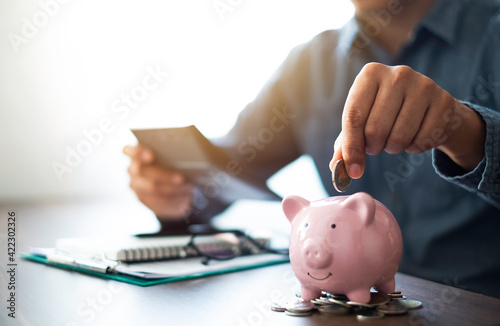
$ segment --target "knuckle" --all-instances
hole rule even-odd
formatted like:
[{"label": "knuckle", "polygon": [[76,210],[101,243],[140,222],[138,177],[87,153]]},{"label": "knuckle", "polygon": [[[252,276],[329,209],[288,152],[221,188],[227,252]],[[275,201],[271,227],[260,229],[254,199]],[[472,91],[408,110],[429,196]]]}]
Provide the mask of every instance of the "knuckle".
[{"label": "knuckle", "polygon": [[386,135],[379,129],[381,128],[371,127],[367,127],[369,128],[365,128],[365,135],[366,151],[368,154],[375,155],[381,152],[385,144]]},{"label": "knuckle", "polygon": [[402,65],[404,66],[397,66],[394,68],[393,75],[393,82],[396,84],[403,83],[401,82],[409,81],[412,77],[414,71],[410,68],[410,67]]},{"label": "knuckle", "polygon": [[440,100],[440,104],[441,108],[443,111],[448,110],[453,110],[455,107],[455,101],[453,97],[446,92],[445,91],[441,93]]},{"label": "knuckle", "polygon": [[386,136],[383,130],[379,127],[375,125],[367,125],[365,128],[365,136],[366,142],[374,143],[378,143],[384,141],[385,141]]},{"label": "knuckle", "polygon": [[[364,156],[365,152],[360,150],[360,148],[359,144],[351,143],[347,143],[345,146],[344,156],[348,157],[352,160],[353,158],[356,159]],[[363,149],[364,150],[364,146]]]},{"label": "knuckle", "polygon": [[420,91],[425,94],[429,94],[435,91],[436,84],[429,78],[426,77],[421,80],[419,87]]},{"label": "knuckle", "polygon": [[359,129],[364,127],[365,120],[361,107],[360,107],[356,105],[351,105],[345,112],[344,117],[344,121],[346,125],[347,126],[353,128]]},{"label": "knuckle", "polygon": [[394,68],[396,72],[402,75],[408,75],[413,74],[414,70],[410,67],[406,65],[397,65],[399,66],[395,66]]},{"label": "knuckle", "polygon": [[362,67],[362,72],[365,74],[378,74],[381,70],[385,68],[386,66],[380,63],[375,62],[372,62],[365,64],[363,68]]}]

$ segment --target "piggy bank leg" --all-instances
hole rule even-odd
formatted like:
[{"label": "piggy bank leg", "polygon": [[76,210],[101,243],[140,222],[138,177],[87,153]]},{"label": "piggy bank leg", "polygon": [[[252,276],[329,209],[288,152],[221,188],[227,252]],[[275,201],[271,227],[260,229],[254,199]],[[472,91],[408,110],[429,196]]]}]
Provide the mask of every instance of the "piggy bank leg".
[{"label": "piggy bank leg", "polygon": [[392,293],[395,291],[395,280],[393,276],[392,278],[382,283],[376,285],[375,287],[377,291],[382,292],[387,294]]},{"label": "piggy bank leg", "polygon": [[369,288],[367,289],[359,289],[353,290],[347,293],[346,294],[346,295],[350,301],[361,303],[367,303],[369,302],[371,298],[370,290]]},{"label": "piggy bank leg", "polygon": [[309,288],[307,287],[301,286],[301,296],[304,301],[309,301],[320,297],[321,295],[321,291],[313,288]]}]

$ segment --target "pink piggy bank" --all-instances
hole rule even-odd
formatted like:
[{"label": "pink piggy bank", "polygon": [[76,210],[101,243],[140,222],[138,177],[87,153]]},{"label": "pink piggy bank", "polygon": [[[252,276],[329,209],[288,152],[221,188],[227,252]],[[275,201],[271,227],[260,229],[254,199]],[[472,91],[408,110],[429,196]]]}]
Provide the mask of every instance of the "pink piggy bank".
[{"label": "pink piggy bank", "polygon": [[395,289],[395,277],[402,255],[402,236],[399,226],[391,212],[382,204],[365,193],[357,193],[350,196],[338,196],[312,202],[298,196],[287,196],[282,203],[283,211],[292,225],[290,244],[290,259],[292,268],[301,285],[302,298],[307,301],[321,296],[321,290],[334,294],[345,294],[351,301],[366,303],[370,301],[370,290],[373,285],[379,292],[392,293]]}]

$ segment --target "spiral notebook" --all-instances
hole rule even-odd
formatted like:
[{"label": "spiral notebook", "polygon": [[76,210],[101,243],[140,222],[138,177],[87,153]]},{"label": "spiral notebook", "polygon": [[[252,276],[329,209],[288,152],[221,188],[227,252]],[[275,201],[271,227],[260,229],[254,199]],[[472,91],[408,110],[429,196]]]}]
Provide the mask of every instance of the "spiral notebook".
[{"label": "spiral notebook", "polygon": [[[59,251],[73,254],[94,259],[104,259],[129,263],[159,260],[165,260],[200,256],[199,253],[191,247],[187,246],[191,238],[190,234],[182,236],[172,236],[141,238],[136,236],[109,239],[97,238],[65,238],[57,240],[56,247]],[[200,237],[199,247],[209,247],[213,250],[220,249],[225,249],[231,246],[231,243],[215,236],[208,237]],[[245,247],[251,255],[259,252],[258,248],[254,248],[250,243],[244,243]],[[255,239],[261,246],[265,247],[270,239],[261,237]]]},{"label": "spiral notebook", "polygon": [[[185,246],[190,242],[191,236],[167,236],[169,237],[146,238],[131,237],[108,239],[82,238],[71,238],[58,240],[55,248],[31,248],[29,253],[21,253],[22,258],[49,265],[142,286],[146,286],[238,271],[289,262],[288,256],[265,253],[259,253],[258,248],[251,248],[251,244],[247,244],[249,254],[222,261],[211,261],[207,264],[203,264],[203,259],[198,252],[191,250]],[[223,241],[212,240],[199,244],[221,248],[228,245]],[[266,244],[269,239],[263,238],[255,238],[261,244]]]}]

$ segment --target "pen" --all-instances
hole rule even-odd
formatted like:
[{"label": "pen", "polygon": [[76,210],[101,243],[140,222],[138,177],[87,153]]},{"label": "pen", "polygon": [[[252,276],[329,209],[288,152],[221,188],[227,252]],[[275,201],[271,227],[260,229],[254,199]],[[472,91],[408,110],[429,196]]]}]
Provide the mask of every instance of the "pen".
[{"label": "pen", "polygon": [[79,268],[91,271],[99,272],[100,273],[107,274],[110,269],[114,268],[114,266],[110,266],[102,262],[88,259],[75,258],[70,256],[58,253],[48,253],[46,256],[48,262]]}]

